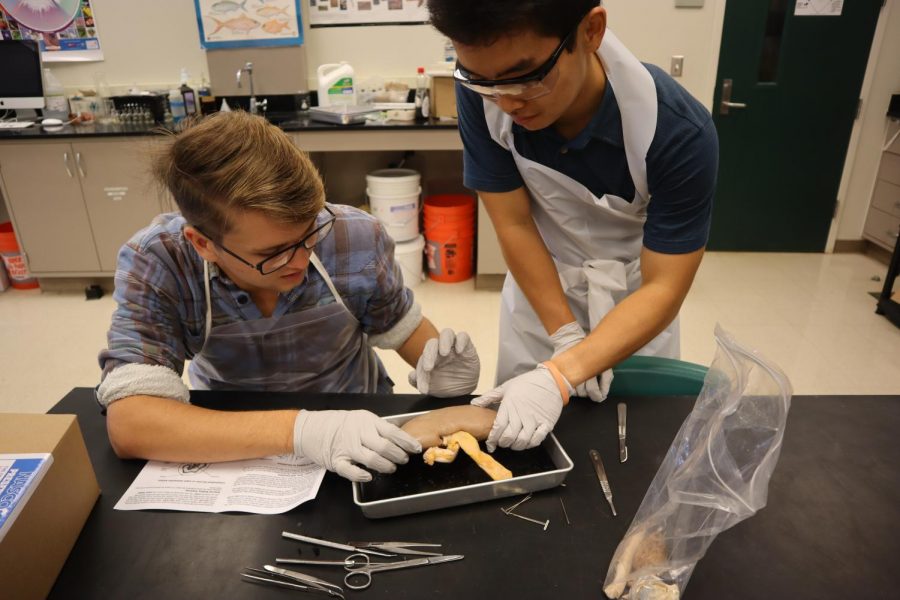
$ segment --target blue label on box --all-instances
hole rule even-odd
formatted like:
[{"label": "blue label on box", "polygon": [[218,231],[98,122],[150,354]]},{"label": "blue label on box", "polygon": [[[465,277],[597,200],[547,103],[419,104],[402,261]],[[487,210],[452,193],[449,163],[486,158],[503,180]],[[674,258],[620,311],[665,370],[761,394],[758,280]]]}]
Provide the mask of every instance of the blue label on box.
[{"label": "blue label on box", "polygon": [[38,485],[52,462],[52,454],[0,454],[0,541],[1,541],[33,491]]}]

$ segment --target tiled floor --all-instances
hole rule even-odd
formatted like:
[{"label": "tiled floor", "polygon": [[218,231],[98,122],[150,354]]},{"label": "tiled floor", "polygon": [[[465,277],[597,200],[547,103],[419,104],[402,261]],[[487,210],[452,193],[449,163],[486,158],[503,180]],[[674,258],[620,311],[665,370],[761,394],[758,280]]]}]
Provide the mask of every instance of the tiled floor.
[{"label": "tiled floor", "polygon": [[[790,376],[796,394],[900,394],[900,329],[874,313],[874,300],[869,294],[882,286],[871,277],[885,275],[886,267],[862,255],[708,253],[682,312],[682,359],[709,365],[715,350],[713,331],[716,322],[775,362]],[[95,386],[99,375],[96,354],[105,343],[105,333],[114,304],[110,296],[87,302],[81,293],[68,294],[10,290],[0,294],[0,411],[44,412],[74,386]],[[426,314],[438,326],[467,330],[475,340],[483,365],[478,392],[491,389],[496,358],[499,292],[474,291],[472,281],[459,284],[424,283],[415,289]],[[381,353],[399,392],[413,391],[406,378],[409,368],[394,353]]]}]

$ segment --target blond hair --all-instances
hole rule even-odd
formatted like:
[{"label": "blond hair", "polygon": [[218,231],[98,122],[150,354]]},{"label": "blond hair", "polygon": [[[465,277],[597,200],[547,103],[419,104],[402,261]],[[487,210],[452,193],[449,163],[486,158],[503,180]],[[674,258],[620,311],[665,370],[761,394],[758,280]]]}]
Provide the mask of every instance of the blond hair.
[{"label": "blond hair", "polygon": [[285,133],[261,117],[251,115],[243,111],[217,113],[190,123],[157,154],[153,161],[153,173],[158,182],[168,188],[186,221],[219,243],[230,228],[229,218],[242,211],[257,211],[279,222],[298,223],[311,221],[324,206],[324,186],[314,165],[303,151],[296,147]]}]

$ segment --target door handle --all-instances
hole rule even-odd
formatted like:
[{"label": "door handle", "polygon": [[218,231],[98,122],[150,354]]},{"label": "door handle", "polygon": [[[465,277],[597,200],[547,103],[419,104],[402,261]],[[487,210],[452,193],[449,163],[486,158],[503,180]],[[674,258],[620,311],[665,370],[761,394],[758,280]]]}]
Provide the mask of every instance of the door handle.
[{"label": "door handle", "polygon": [[76,165],[80,174],[82,178],[86,178],[86,174],[83,168],[81,158],[81,152],[75,152]]},{"label": "door handle", "polygon": [[69,166],[68,159],[69,161],[69,156],[68,152],[63,152],[64,165],[67,173],[70,178],[72,178],[73,174],[70,169]]},{"label": "door handle", "polygon": [[724,79],[722,84],[721,99],[719,108],[720,112],[720,115],[728,115],[731,108],[732,109],[744,109],[748,107],[747,103],[732,102],[733,79]]}]

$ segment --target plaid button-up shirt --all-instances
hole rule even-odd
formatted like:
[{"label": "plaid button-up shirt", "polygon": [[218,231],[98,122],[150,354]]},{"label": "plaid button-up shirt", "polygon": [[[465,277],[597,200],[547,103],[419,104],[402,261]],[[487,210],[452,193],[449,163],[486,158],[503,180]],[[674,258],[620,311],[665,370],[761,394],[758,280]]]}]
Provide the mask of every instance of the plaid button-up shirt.
[{"label": "plaid button-up shirt", "polygon": [[[166,366],[181,375],[186,361],[202,350],[205,336],[205,300],[203,261],[182,233],[187,221],[178,213],[168,213],[157,216],[150,225],[133,236],[120,250],[115,278],[115,299],[118,303],[108,335],[108,347],[99,354],[103,377],[120,365],[133,363]],[[318,244],[315,250],[347,307],[360,323],[364,332],[371,335],[388,332],[413,306],[413,292],[404,286],[400,269],[394,258],[394,244],[381,225],[371,216],[352,207],[328,204],[337,218],[332,232]],[[236,285],[214,265],[210,265],[213,326],[264,318],[249,294]],[[280,295],[272,318],[336,301],[321,276],[311,264],[304,281],[289,292]],[[311,349],[297,347],[298,355]]]}]

